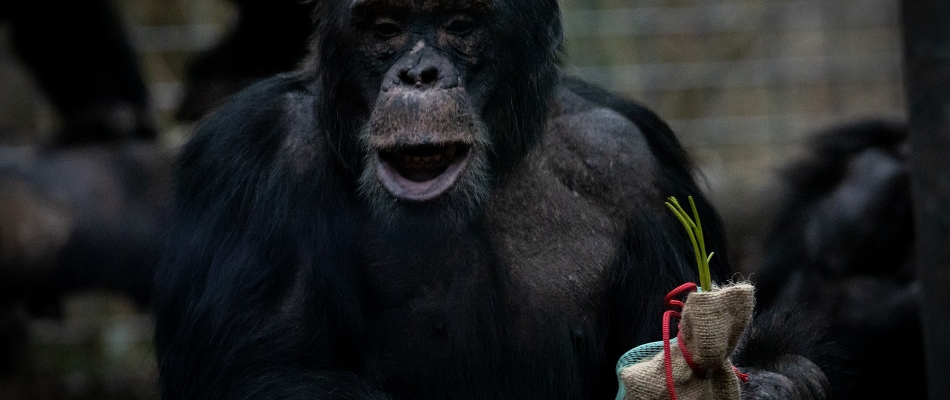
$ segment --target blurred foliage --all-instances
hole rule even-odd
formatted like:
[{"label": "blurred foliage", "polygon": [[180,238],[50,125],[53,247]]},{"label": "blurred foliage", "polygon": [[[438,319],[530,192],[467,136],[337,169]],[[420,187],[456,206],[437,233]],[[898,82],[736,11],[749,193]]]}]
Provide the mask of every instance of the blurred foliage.
[{"label": "blurred foliage", "polygon": [[65,299],[61,316],[33,318],[27,323],[27,348],[28,360],[15,371],[13,375],[0,378],[0,398],[7,400],[97,399],[102,400],[157,400],[157,376],[152,341],[151,316],[136,308],[126,297],[104,293],[84,293]]}]

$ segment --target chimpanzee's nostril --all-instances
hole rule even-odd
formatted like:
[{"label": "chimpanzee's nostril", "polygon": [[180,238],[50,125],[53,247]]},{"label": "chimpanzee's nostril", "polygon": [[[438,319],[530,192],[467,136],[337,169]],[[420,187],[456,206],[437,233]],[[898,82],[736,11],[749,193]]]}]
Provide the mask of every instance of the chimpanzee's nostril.
[{"label": "chimpanzee's nostril", "polygon": [[430,84],[435,82],[438,77],[438,72],[435,67],[430,67],[425,69],[420,73],[421,83],[426,84]]},{"label": "chimpanzee's nostril", "polygon": [[410,71],[406,69],[405,69],[401,71],[400,71],[399,75],[400,81],[404,84],[410,84],[408,85],[414,84],[415,80],[414,78],[410,76]]},{"label": "chimpanzee's nostril", "polygon": [[437,68],[433,66],[426,66],[424,67],[418,66],[411,69],[401,71],[400,78],[404,84],[417,86],[417,87],[433,85],[437,81],[439,73]]}]

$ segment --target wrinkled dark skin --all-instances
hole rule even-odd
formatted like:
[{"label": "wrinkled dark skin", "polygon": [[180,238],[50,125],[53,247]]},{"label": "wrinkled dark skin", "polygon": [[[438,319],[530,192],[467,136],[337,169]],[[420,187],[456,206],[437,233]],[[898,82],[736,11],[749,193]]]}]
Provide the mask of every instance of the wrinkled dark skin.
[{"label": "wrinkled dark skin", "polygon": [[[694,196],[705,227],[708,247],[718,253],[712,275],[719,281],[730,277],[721,221],[693,180],[690,160],[668,127],[646,108],[560,74],[561,29],[558,6],[554,0],[496,1],[340,1],[316,2],[317,32],[310,61],[299,72],[275,77],[245,90],[202,123],[180,155],[176,178],[175,223],[157,282],[156,342],[164,398],[355,398],[432,399],[613,398],[617,390],[614,366],[619,356],[635,345],[660,339],[663,295],[680,284],[696,278],[692,249],[681,225],[663,204],[668,196]],[[785,352],[810,349],[798,342],[759,354],[763,371],[799,362]],[[773,376],[753,373],[753,383]],[[796,379],[781,379],[779,386],[795,385]]]}]

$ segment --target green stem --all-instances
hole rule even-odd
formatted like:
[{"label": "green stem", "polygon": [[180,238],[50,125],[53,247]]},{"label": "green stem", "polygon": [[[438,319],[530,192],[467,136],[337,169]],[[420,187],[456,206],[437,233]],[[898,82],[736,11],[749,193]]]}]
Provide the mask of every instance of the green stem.
[{"label": "green stem", "polygon": [[704,290],[708,290],[711,283],[711,276],[708,264],[708,256],[705,248],[705,244],[701,222],[698,211],[692,196],[689,196],[688,199],[694,216],[695,222],[696,236],[699,243],[700,250],[702,255],[703,265],[701,268],[701,272],[705,274],[700,276],[702,286]]},{"label": "green stem", "polygon": [[[697,265],[699,269],[700,283],[702,284],[705,278],[702,269],[702,264],[701,255],[696,237],[694,233],[692,221],[690,221],[684,210],[676,203],[672,204],[666,203],[668,207],[672,210],[685,228],[691,243],[693,247]],[[705,286],[703,289],[706,290]]]},{"label": "green stem", "polygon": [[671,196],[665,204],[676,216],[680,221],[686,230],[689,238],[693,247],[698,269],[701,289],[705,291],[711,291],[711,274],[709,268],[709,263],[714,253],[706,254],[706,251],[700,218],[693,198],[690,195],[688,198],[695,221],[691,219],[679,203],[675,197]]}]

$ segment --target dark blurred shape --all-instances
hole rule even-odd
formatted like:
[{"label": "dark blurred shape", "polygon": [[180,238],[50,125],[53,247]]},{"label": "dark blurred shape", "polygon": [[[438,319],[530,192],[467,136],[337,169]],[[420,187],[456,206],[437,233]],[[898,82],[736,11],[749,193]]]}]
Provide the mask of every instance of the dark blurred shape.
[{"label": "dark blurred shape", "polygon": [[39,149],[31,147],[0,148],[0,210],[0,280],[0,300],[24,299],[37,311],[42,311],[45,302],[79,289],[103,289],[121,292],[128,295],[144,308],[151,292],[152,266],[159,254],[158,242],[169,182],[167,177],[171,152],[156,145],[132,142],[114,146],[89,146],[58,149]]},{"label": "dark blurred shape", "polygon": [[9,25],[13,48],[61,119],[49,142],[20,146],[0,146],[0,398],[37,400],[70,398],[125,399],[148,398],[154,392],[140,369],[100,365],[100,359],[118,362],[118,355],[147,322],[123,323],[118,318],[109,323],[109,336],[97,337],[95,329],[106,329],[107,321],[102,309],[75,314],[76,295],[108,294],[132,305],[125,309],[147,315],[154,271],[159,256],[171,150],[160,146],[147,88],[123,22],[110,0],[36,2],[21,0],[0,1],[0,22]]},{"label": "dark blurred shape", "polygon": [[133,139],[154,139],[157,133],[150,106],[149,95],[140,71],[136,55],[129,41],[124,27],[111,2],[106,0],[40,2],[27,0],[8,0],[0,3],[0,21],[11,25],[14,48],[62,118],[62,126],[54,140],[63,144],[97,143]]},{"label": "dark blurred shape", "polygon": [[294,69],[307,52],[308,39],[312,31],[311,7],[296,0],[230,0],[237,8],[238,19],[228,34],[218,44],[194,58],[187,72],[184,96],[176,112],[176,118],[185,121],[197,120],[222,103],[224,99],[258,79]]},{"label": "dark blurred shape", "polygon": [[29,340],[26,325],[28,316],[17,305],[12,303],[0,302],[0,376],[6,376],[21,368],[25,365],[29,365],[29,353],[26,346]]},{"label": "dark blurred shape", "polygon": [[[152,385],[136,384],[142,377],[133,370],[117,372],[92,371],[95,360],[82,360],[84,367],[60,368],[42,364],[54,358],[41,353],[49,350],[32,345],[39,337],[74,318],[75,295],[108,293],[130,299],[143,315],[149,313],[154,269],[160,255],[171,158],[175,150],[157,144],[157,128],[150,102],[150,95],[121,15],[110,0],[36,2],[24,0],[0,1],[0,22],[9,25],[14,50],[62,120],[49,143],[0,148],[0,399],[139,398],[123,391],[143,391],[158,396]],[[240,18],[230,32],[218,45],[194,59],[187,74],[186,93],[176,116],[184,121],[196,120],[233,93],[260,78],[293,69],[306,52],[311,26],[311,8],[294,0],[233,0]],[[91,350],[82,356],[73,354],[92,344],[69,342],[71,356],[57,355],[56,360],[87,356],[104,359],[103,350]],[[88,340],[87,332],[67,332],[63,340]],[[103,322],[90,312],[83,315],[90,325]]]},{"label": "dark blurred shape", "polygon": [[[144,312],[149,306],[155,265],[158,261],[169,180],[168,175],[172,152],[155,144],[130,142],[112,146],[84,146],[56,149],[45,149],[34,147],[0,147],[0,285],[0,306],[12,310],[15,304],[26,305],[31,315],[57,315],[64,296],[84,291],[105,291],[130,297]],[[7,327],[0,320],[0,354],[17,353],[22,329],[16,326],[17,316],[11,311]]]},{"label": "dark blurred shape", "polygon": [[782,168],[783,202],[773,209],[774,220],[765,243],[763,264],[751,275],[757,286],[758,307],[767,308],[776,303],[800,304],[814,318],[827,320],[835,342],[847,359],[842,372],[847,375],[848,398],[875,398],[886,392],[899,393],[901,398],[926,398],[925,371],[919,306],[920,288],[915,276],[912,252],[915,238],[908,162],[907,129],[903,123],[870,120],[835,127],[817,136],[810,144],[808,155]]},{"label": "dark blurred shape", "polygon": [[950,41],[950,2],[943,0],[901,0],[900,7],[904,57],[904,78],[913,164],[910,173],[912,178],[915,204],[916,233],[921,239],[915,245],[916,266],[921,288],[922,318],[930,399],[950,399],[950,384],[946,381],[950,373],[950,290],[950,214],[950,157]]}]

